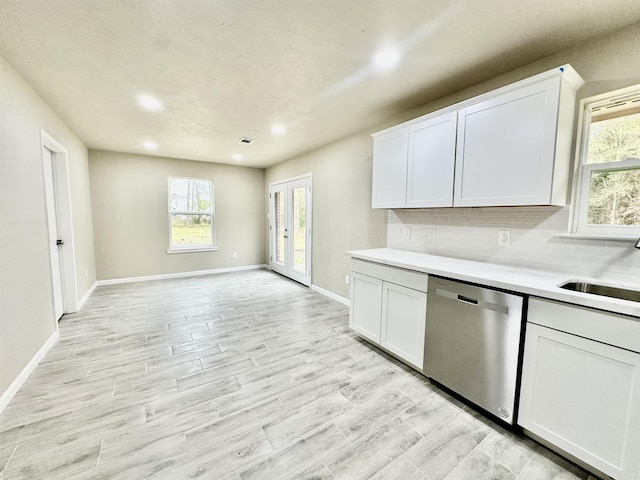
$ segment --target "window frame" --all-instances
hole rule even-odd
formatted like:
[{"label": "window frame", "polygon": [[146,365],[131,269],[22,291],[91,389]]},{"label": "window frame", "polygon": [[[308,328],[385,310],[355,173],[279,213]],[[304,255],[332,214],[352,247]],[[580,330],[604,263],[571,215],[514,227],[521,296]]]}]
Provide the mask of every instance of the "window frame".
[{"label": "window frame", "polygon": [[631,97],[640,96],[640,84],[628,87],[587,98],[581,100],[579,111],[579,126],[577,134],[574,175],[572,194],[570,234],[585,237],[613,239],[635,239],[640,236],[640,225],[599,225],[589,224],[587,220],[591,173],[596,172],[607,172],[634,169],[640,170],[640,159],[629,159],[613,162],[597,164],[586,164],[588,156],[589,134],[591,122],[591,112],[594,108],[613,103]]},{"label": "window frame", "polygon": [[[167,206],[168,216],[169,238],[169,247],[166,254],[183,253],[217,251],[215,220],[215,193],[213,180],[205,178],[178,176],[169,176],[167,179]],[[174,211],[171,210],[171,199],[170,195],[171,189],[171,180],[181,180],[205,182],[209,182],[211,197],[211,206],[210,210],[202,212]],[[211,244],[180,245],[174,245],[173,238],[173,217],[177,215],[210,215],[211,219]]]}]

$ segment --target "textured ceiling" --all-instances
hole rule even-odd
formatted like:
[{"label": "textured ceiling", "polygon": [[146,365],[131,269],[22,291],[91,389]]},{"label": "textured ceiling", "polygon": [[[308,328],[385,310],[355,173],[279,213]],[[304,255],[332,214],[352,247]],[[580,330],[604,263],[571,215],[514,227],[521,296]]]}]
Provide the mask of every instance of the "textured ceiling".
[{"label": "textured ceiling", "polygon": [[[155,155],[260,167],[269,166],[342,137],[372,127],[395,114],[525,64],[589,38],[612,31],[640,20],[640,0],[158,0],[0,0],[0,53],[90,148],[148,154],[141,142],[151,140],[158,144]],[[403,59],[393,71],[383,74],[370,65],[374,50],[389,43],[403,50]],[[155,94],[165,106],[155,114],[141,109],[135,99],[139,93]],[[280,138],[272,135],[269,128],[276,122],[288,126],[288,133]],[[251,146],[236,143],[242,135],[257,139]],[[237,152],[245,159],[235,163],[230,157]]]}]

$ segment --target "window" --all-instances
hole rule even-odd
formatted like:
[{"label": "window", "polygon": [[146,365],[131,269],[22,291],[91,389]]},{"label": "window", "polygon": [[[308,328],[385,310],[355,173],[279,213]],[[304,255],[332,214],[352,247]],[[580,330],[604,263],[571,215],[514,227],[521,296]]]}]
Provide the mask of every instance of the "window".
[{"label": "window", "polygon": [[576,193],[577,206],[575,228],[575,233],[623,237],[640,235],[640,85],[583,101],[583,127],[579,168],[577,172]]},{"label": "window", "polygon": [[215,249],[214,220],[214,205],[213,182],[205,179],[199,179],[168,177],[168,205],[170,232],[170,246],[168,253],[209,250]]}]

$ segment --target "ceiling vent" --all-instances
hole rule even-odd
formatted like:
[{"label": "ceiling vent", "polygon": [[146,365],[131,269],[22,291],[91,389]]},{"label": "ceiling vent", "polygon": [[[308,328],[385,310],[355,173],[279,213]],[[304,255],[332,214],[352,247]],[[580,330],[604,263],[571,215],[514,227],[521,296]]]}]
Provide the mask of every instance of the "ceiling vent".
[{"label": "ceiling vent", "polygon": [[243,144],[251,144],[256,140],[251,138],[246,137],[242,137],[239,141],[238,143]]}]

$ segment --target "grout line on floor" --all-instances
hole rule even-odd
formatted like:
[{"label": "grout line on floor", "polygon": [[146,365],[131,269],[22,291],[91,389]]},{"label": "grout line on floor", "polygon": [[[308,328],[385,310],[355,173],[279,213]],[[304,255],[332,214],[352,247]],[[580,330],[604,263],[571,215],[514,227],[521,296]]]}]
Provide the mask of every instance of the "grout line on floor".
[{"label": "grout line on floor", "polygon": [[321,466],[322,464],[330,474],[332,479],[334,479],[336,478],[334,474],[331,470],[326,463],[326,460],[321,462]]},{"label": "grout line on floor", "polygon": [[95,468],[97,468],[100,466],[100,462],[103,451],[104,445],[104,439],[102,439],[101,442],[98,456],[96,466]]},{"label": "grout line on floor", "polygon": [[0,471],[0,477],[3,478],[4,478],[4,473],[11,462],[20,444],[16,444],[9,458],[5,464],[3,469],[1,470]]},{"label": "grout line on floor", "polygon": [[355,444],[358,440],[362,438],[363,437],[359,437],[353,440],[353,441],[349,439],[346,435],[335,422],[335,418],[325,423],[332,423],[345,438],[349,443],[351,445]]},{"label": "grout line on floor", "polygon": [[539,448],[538,448],[534,454],[525,465],[522,469],[522,471],[516,476],[516,480],[518,480],[523,474],[527,469],[529,465],[530,465],[537,454],[538,454]]},{"label": "grout line on floor", "polygon": [[431,480],[429,476],[418,467],[410,458],[406,456],[406,451],[400,456],[402,456],[412,465],[424,476],[426,480]]}]

